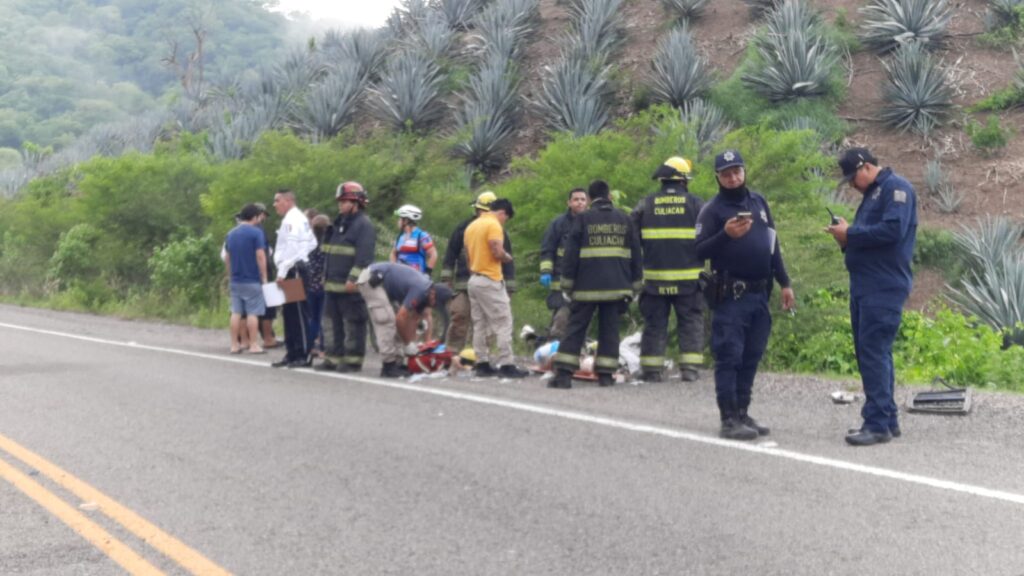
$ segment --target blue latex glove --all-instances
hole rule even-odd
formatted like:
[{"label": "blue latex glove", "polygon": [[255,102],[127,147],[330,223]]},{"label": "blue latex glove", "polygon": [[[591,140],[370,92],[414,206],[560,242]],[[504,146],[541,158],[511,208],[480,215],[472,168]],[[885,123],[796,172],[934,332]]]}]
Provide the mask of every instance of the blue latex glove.
[{"label": "blue latex glove", "polygon": [[552,274],[542,274],[540,277],[540,284],[546,288],[550,288],[552,281]]}]

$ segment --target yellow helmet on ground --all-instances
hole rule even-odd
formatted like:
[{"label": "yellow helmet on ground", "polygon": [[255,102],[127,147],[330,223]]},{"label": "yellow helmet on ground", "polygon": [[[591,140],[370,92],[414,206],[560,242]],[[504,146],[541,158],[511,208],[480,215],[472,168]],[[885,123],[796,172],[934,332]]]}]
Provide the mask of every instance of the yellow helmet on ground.
[{"label": "yellow helmet on ground", "polygon": [[476,363],[477,359],[474,349],[470,347],[462,350],[458,355],[460,360],[463,365],[472,365]]},{"label": "yellow helmet on ground", "polygon": [[682,157],[675,156],[666,160],[656,171],[652,176],[652,179],[661,180],[689,180],[692,170],[692,165],[690,161]]},{"label": "yellow helmet on ground", "polygon": [[496,194],[491,191],[484,191],[479,194],[475,202],[472,204],[474,208],[481,210],[488,211],[490,210],[490,206],[497,198]]}]

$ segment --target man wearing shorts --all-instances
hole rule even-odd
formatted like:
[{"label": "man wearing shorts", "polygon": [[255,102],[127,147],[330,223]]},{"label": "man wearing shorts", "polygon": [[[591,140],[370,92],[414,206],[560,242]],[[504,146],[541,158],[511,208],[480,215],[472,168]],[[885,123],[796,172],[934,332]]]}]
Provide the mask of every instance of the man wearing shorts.
[{"label": "man wearing shorts", "polygon": [[267,280],[267,264],[264,235],[258,227],[258,222],[261,212],[255,204],[246,204],[239,214],[240,223],[228,233],[225,243],[225,263],[230,280],[229,284],[231,301],[230,331],[231,335],[231,354],[241,353],[238,342],[238,336],[244,313],[250,342],[249,353],[264,353],[255,336],[258,332],[258,317],[265,313],[265,304],[262,291],[262,285]]}]

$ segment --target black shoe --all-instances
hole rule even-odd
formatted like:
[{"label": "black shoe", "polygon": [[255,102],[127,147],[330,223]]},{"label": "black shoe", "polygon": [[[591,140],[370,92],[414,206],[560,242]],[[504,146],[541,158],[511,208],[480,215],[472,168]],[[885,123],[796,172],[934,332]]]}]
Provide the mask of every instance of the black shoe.
[{"label": "black shoe", "polygon": [[407,371],[402,368],[397,362],[387,362],[382,364],[380,376],[386,378],[400,378],[407,375]]},{"label": "black shoe", "polygon": [[765,436],[770,434],[770,428],[761,425],[755,420],[748,415],[744,414],[740,416],[739,421],[744,425],[755,430],[759,436]]},{"label": "black shoe", "polygon": [[337,371],[341,366],[327,360],[313,367],[314,371],[323,372]]},{"label": "black shoe", "polygon": [[610,387],[615,385],[615,380],[613,375],[609,374],[598,374],[598,386],[603,387]]},{"label": "black shoe", "polygon": [[276,368],[287,367],[292,361],[287,355],[285,357],[278,361],[272,363],[270,367]]},{"label": "black shoe", "polygon": [[901,437],[902,433],[900,428],[897,424],[897,426],[891,427],[890,426],[889,431],[890,435],[894,438],[898,438]]},{"label": "black shoe", "polygon": [[572,375],[570,371],[558,370],[553,378],[548,383],[546,387],[556,389],[572,389]]},{"label": "black shoe", "polygon": [[661,372],[650,371],[646,371],[642,373],[641,380],[648,383],[659,383],[663,381],[662,374]]},{"label": "black shoe", "polygon": [[696,368],[690,367],[682,367],[680,373],[680,377],[683,382],[694,382],[699,380],[699,373]]},{"label": "black shoe", "polygon": [[478,362],[474,367],[474,375],[478,377],[495,377],[498,373],[491,365],[489,362]]},{"label": "black shoe", "polygon": [[884,432],[875,432],[864,428],[852,434],[848,434],[845,438],[846,442],[853,446],[868,446],[876,444],[889,442],[892,438],[891,433],[887,430]]},{"label": "black shoe", "polygon": [[499,367],[497,375],[502,378],[512,378],[516,379],[528,377],[530,375],[529,371],[523,370],[512,364],[508,364]]},{"label": "black shoe", "polygon": [[340,373],[356,373],[361,371],[362,367],[361,365],[349,364],[342,364],[337,366],[336,370]]},{"label": "black shoe", "polygon": [[312,366],[312,358],[307,358],[305,359],[293,360],[286,365],[287,368],[292,369],[300,368],[304,368]]},{"label": "black shoe", "polygon": [[722,421],[720,433],[720,437],[733,440],[755,440],[758,436],[758,432],[753,428],[747,426],[735,418],[728,418]]}]

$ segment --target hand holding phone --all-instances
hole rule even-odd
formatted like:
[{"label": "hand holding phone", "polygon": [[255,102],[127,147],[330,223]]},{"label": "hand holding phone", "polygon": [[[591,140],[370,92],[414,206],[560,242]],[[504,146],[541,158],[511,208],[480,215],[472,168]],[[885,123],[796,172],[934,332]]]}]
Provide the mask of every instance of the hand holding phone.
[{"label": "hand holding phone", "polygon": [[739,212],[736,214],[736,218],[743,220],[744,219],[748,220],[752,219],[752,213],[750,212]]},{"label": "hand holding phone", "polygon": [[830,208],[826,207],[831,219],[831,225],[838,225],[840,222],[838,217],[832,212]]}]

